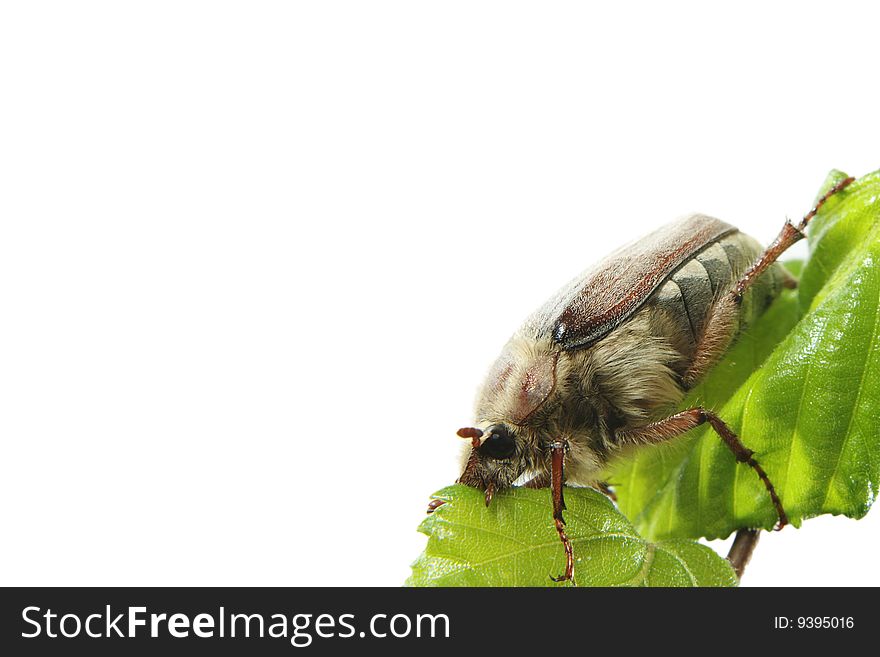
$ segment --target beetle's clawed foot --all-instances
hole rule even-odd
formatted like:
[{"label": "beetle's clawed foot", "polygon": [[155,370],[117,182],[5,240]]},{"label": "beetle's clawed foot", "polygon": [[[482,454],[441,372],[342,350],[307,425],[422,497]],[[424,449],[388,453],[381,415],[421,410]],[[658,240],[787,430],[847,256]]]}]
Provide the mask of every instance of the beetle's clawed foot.
[{"label": "beetle's clawed foot", "polygon": [[434,499],[429,502],[427,510],[427,514],[432,514],[435,510],[447,502],[444,500],[438,499]]},{"label": "beetle's clawed foot", "polygon": [[555,582],[571,581],[574,585],[573,569],[574,571],[574,557],[572,544],[565,531],[565,520],[559,515],[555,520],[556,530],[563,545],[566,558],[566,565],[564,574],[556,577],[550,575],[550,579]]},{"label": "beetle's clawed foot", "polygon": [[618,502],[616,492],[612,489],[610,484],[606,482],[600,481],[595,484],[596,489],[607,497],[613,502]]},{"label": "beetle's clawed foot", "polygon": [[489,483],[485,491],[485,506],[489,507],[494,495],[495,489],[494,483]]}]

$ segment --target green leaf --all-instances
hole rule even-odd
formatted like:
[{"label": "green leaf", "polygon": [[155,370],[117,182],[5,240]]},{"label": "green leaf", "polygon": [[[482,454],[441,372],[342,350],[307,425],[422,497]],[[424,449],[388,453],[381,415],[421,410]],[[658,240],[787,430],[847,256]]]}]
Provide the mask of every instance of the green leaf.
[{"label": "green leaf", "polygon": [[[829,201],[810,226],[811,255],[804,268],[798,290],[784,293],[683,403],[681,409],[700,405],[716,410],[755,454],[775,485],[793,525],[799,526],[803,519],[827,513],[861,518],[873,503],[880,480],[880,256],[880,175],[879,171],[857,181]],[[762,483],[749,467],[737,464],[712,430],[703,427],[669,445],[643,448],[632,457],[616,464],[606,476],[616,487],[621,509],[643,534],[653,539],[673,537],[724,537],[740,527],[772,527],[777,517]],[[820,194],[845,175],[835,171],[830,174]]]},{"label": "green leaf", "polygon": [[[456,484],[440,491],[434,496],[447,502],[424,520],[418,529],[429,537],[425,551],[415,562],[407,586],[556,586],[549,577],[563,573],[565,562],[564,552],[552,519],[552,505],[549,491],[518,488],[497,493],[491,505],[486,508],[482,491]],[[566,492],[566,529],[575,550],[575,579],[580,586],[735,586],[737,581],[730,564],[707,547],[691,541],[678,539],[656,543],[646,542],[605,496],[591,489],[570,487]]]}]

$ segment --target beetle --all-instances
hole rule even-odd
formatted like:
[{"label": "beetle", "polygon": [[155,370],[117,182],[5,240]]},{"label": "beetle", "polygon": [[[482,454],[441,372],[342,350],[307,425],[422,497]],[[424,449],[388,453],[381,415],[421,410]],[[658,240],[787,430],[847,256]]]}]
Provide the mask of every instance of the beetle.
[{"label": "beetle", "polygon": [[[484,490],[487,507],[494,493],[530,476],[524,485],[537,488],[550,487],[555,526],[566,555],[565,572],[553,581],[573,580],[574,552],[565,530],[563,484],[591,485],[609,492],[597,477],[610,458],[629,448],[666,442],[707,422],[740,462],[751,466],[765,486],[778,516],[778,530],[789,522],[782,502],[766,472],[739,438],[714,411],[700,407],[669,413],[727,352],[743,329],[756,319],[784,289],[796,287],[797,281],[776,261],[783,252],[805,236],[806,226],[826,201],[855,180],[847,177],[823,195],[796,227],[788,220],[774,242],[767,248],[727,223],[700,213],[680,219],[618,250],[570,282],[528,319],[509,341],[492,367],[477,397],[475,426],[459,429],[458,436],[467,439],[459,483]],[[429,506],[430,513],[444,502],[435,499]]]}]

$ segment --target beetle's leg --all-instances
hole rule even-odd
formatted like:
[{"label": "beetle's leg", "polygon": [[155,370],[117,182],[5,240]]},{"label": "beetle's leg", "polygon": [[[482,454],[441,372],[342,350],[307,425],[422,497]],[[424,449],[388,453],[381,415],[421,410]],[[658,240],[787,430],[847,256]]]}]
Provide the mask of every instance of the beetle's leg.
[{"label": "beetle's leg", "polygon": [[[732,287],[730,291],[715,303],[708,317],[691,366],[683,376],[683,384],[687,390],[701,379],[709,369],[717,363],[728,349],[735,335],[737,324],[736,320],[744,293],[759,276],[781,256],[791,246],[805,237],[805,231],[810,221],[831,196],[839,192],[853,182],[855,178],[849,177],[836,184],[818,200],[816,204],[796,226],[787,221],[774,241]],[[789,275],[782,284],[789,288],[796,287],[798,281]]]},{"label": "beetle's leg", "polygon": [[788,523],[788,519],[776,490],[766,473],[760,465],[753,457],[754,452],[744,446],[737,435],[712,411],[697,407],[677,413],[664,419],[640,427],[618,431],[615,436],[619,444],[643,445],[661,443],[678,436],[705,423],[709,423],[734,455],[738,462],[748,464],[758,475],[768,491],[779,518],[777,529],[781,529]]},{"label": "beetle's leg", "polygon": [[559,582],[567,580],[573,580],[573,548],[564,528],[565,522],[561,512],[565,509],[563,490],[564,472],[564,462],[565,442],[557,441],[551,444],[551,473],[549,477],[546,473],[537,475],[521,486],[526,488],[541,489],[550,486],[553,502],[553,516],[560,539],[563,544],[566,556],[566,566],[565,575],[558,577],[550,576],[553,581]]},{"label": "beetle's leg", "polygon": [[565,550],[566,560],[566,567],[563,575],[556,577],[551,576],[552,581],[559,582],[570,580],[574,584],[573,572],[574,564],[572,544],[565,531],[565,523],[562,513],[565,507],[563,492],[564,468],[564,457],[566,446],[563,441],[556,441],[551,444],[551,491],[553,503],[553,516],[557,532]]},{"label": "beetle's leg", "polygon": [[[542,474],[536,476],[520,486],[520,487],[535,489],[542,489],[550,486],[550,479],[546,474]],[[616,494],[608,482],[600,481],[595,481],[590,484],[591,487],[597,490],[616,503],[617,499]]]},{"label": "beetle's leg", "polygon": [[433,499],[429,502],[427,510],[427,514],[430,514],[447,502],[445,500],[437,499]]},{"label": "beetle's leg", "polygon": [[607,497],[614,502],[617,502],[617,496],[614,490],[612,490],[610,486],[607,482],[602,481],[598,481],[594,483],[593,487],[603,494]]},{"label": "beetle's leg", "polygon": [[490,482],[485,489],[485,493],[484,497],[486,506],[489,507],[494,496],[495,486],[493,482]]},{"label": "beetle's leg", "polygon": [[[447,502],[444,500],[434,498],[428,503],[427,514],[431,514],[439,507]],[[489,506],[494,495],[495,488],[494,484],[490,483],[485,490],[485,502],[486,506]]]},{"label": "beetle's leg", "polygon": [[848,177],[835,185],[818,200],[813,208],[806,214],[798,225],[794,226],[791,222],[787,221],[777,237],[752,266],[740,279],[735,285],[731,293],[740,298],[753,281],[778,259],[780,255],[794,244],[805,237],[805,231],[811,219],[815,217],[818,212],[828,199],[855,181],[854,177]]}]

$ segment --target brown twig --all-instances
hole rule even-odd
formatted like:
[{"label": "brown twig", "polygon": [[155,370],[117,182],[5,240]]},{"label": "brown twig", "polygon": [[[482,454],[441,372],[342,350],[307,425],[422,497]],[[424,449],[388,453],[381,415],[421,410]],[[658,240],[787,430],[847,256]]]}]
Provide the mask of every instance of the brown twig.
[{"label": "brown twig", "polygon": [[738,578],[741,579],[745,569],[750,560],[759,538],[759,530],[755,529],[739,529],[727,556],[728,560],[732,565]]}]

